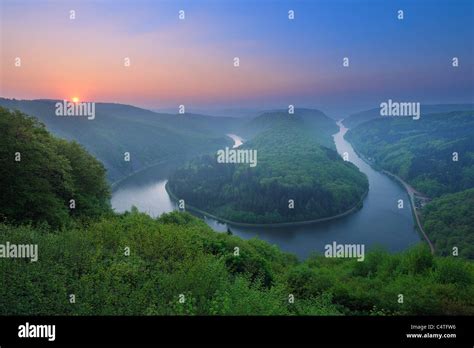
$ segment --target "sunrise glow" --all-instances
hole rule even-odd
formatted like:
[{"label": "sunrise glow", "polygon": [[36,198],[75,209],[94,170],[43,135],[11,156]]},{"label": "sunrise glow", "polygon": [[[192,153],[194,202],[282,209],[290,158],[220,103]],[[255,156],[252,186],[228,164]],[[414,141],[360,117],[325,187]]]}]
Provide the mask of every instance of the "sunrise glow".
[{"label": "sunrise glow", "polygon": [[[73,102],[72,96],[91,101],[111,101],[155,109],[175,109],[184,102],[187,108],[208,108],[225,106],[252,108],[282,108],[290,104],[308,107],[320,107],[324,101],[325,111],[335,114],[353,110],[346,106],[350,103],[357,109],[371,108],[373,100],[386,100],[389,94],[393,98],[409,98],[427,101],[463,102],[472,98],[472,49],[465,39],[472,31],[469,0],[459,0],[463,5],[451,6],[449,1],[439,0],[440,6],[418,5],[411,1],[406,1],[405,11],[412,14],[408,22],[401,22],[381,5],[373,6],[372,13],[365,10],[372,7],[373,0],[316,2],[308,1],[257,1],[251,16],[247,16],[248,7],[238,0],[189,2],[188,9],[195,19],[179,20],[173,1],[142,1],[138,7],[131,1],[123,1],[115,8],[114,1],[109,0],[80,2],[76,10],[82,13],[88,24],[68,18],[69,1],[2,1],[1,29],[3,38],[0,59],[0,93],[3,97],[33,99],[66,99]],[[423,47],[424,60],[404,52],[408,48]],[[289,20],[287,14],[289,6],[298,13],[312,13]],[[415,26],[426,35],[412,35],[412,28],[398,25],[404,23]],[[456,55],[461,63],[455,70],[449,62]],[[67,42],[74,37],[74,44],[65,49],[56,43]],[[379,30],[367,30],[360,22],[369,22]],[[240,68],[233,67],[234,57],[240,57]],[[350,67],[344,67],[342,58],[350,58]],[[448,14],[445,25],[441,26],[438,20]],[[21,18],[30,25],[19,26],[17,18]],[[21,58],[21,67],[15,65],[15,58]],[[405,73],[405,66],[411,66],[412,73]],[[37,54],[37,47],[43,47],[41,56]],[[321,34],[331,27],[331,35]],[[446,34],[446,30],[450,30],[457,35]],[[111,13],[108,6],[117,9]],[[396,44],[391,41],[398,36]],[[126,58],[131,61],[126,67]]]}]

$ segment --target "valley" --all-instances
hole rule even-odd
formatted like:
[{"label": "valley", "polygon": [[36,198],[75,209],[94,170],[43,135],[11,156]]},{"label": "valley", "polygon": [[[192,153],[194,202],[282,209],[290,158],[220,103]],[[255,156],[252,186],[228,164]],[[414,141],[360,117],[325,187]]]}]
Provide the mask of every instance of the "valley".
[{"label": "valley", "polygon": [[[333,142],[340,156],[347,152],[348,159],[362,171],[369,179],[369,190],[359,211],[352,211],[346,216],[323,222],[304,224],[291,224],[280,226],[240,226],[220,221],[198,213],[193,213],[203,219],[212,228],[218,232],[225,233],[229,230],[235,235],[245,239],[249,239],[257,237],[277,246],[283,250],[294,253],[301,259],[305,259],[313,253],[324,254],[324,246],[333,242],[365,244],[369,249],[378,247],[382,247],[392,252],[401,251],[417,243],[420,239],[415,229],[415,223],[409,205],[401,210],[397,208],[397,199],[403,199],[408,202],[409,198],[405,190],[389,177],[373,169],[357,155],[350,144],[343,138],[348,129],[341,124],[338,132],[334,135]],[[129,210],[133,204],[139,210],[156,217],[160,215],[178,209],[175,203],[164,188],[173,169],[157,166],[127,179],[115,188],[112,195],[112,205],[118,213]],[[235,145],[239,144],[237,139]]]},{"label": "valley", "polygon": [[[344,136],[348,130],[343,126],[304,130],[302,134],[312,146],[326,154],[334,152],[320,149],[323,142],[334,148],[338,162],[367,177],[369,189],[360,209],[343,217],[314,224],[277,227],[252,227],[224,224],[215,219],[197,218],[186,212],[178,212],[165,189],[166,183],[183,164],[179,161],[166,161],[157,166],[147,168],[125,178],[114,187],[110,206],[110,192],[106,180],[106,168],[80,145],[51,135],[40,122],[22,113],[0,108],[2,137],[2,187],[9,188],[0,199],[3,221],[0,225],[2,240],[38,246],[38,262],[26,262],[0,258],[0,270],[4,286],[0,288],[0,313],[8,315],[250,315],[359,315],[472,314],[473,269],[470,260],[433,255],[417,234],[409,205],[401,209],[397,205],[400,199],[408,202],[409,198],[402,186],[360,159]],[[449,230],[455,210],[445,208],[455,204],[463,215],[472,200],[472,190],[462,195],[445,196],[431,208],[429,219],[435,223],[443,222]],[[264,138],[245,136],[249,141],[238,147],[265,143],[275,137],[272,129],[266,128]],[[456,236],[462,236],[464,227],[469,225],[470,214],[458,220]],[[80,300],[73,307],[69,302],[71,288]],[[22,153],[20,165],[10,158],[16,152]],[[402,290],[405,300],[402,306],[396,299]],[[76,202],[74,210],[68,205],[72,196]],[[294,303],[282,300],[289,297],[295,299]],[[17,293],[22,293],[22,301],[17,300]],[[231,129],[227,134],[241,134]],[[185,304],[176,300],[186,297]],[[314,143],[305,137],[314,136]]]}]

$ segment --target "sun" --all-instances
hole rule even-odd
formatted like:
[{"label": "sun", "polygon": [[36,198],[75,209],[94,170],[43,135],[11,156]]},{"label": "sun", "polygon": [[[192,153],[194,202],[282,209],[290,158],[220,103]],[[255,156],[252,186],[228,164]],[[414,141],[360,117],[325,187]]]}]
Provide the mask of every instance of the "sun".
[{"label": "sun", "polygon": [[79,98],[77,97],[73,97],[71,98],[72,102],[77,103],[79,102]]}]

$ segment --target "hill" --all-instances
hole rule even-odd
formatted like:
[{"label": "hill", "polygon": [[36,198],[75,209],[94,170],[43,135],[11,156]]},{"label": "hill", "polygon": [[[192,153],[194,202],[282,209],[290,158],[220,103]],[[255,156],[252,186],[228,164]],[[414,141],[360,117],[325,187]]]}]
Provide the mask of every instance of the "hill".
[{"label": "hill", "polygon": [[[187,213],[173,212],[155,219],[134,209],[124,214],[115,214],[106,207],[108,187],[103,167],[80,146],[54,137],[35,119],[19,113],[0,108],[1,169],[0,182],[2,188],[14,194],[0,195],[0,213],[4,215],[13,209],[22,220],[3,219],[0,223],[0,315],[295,315],[474,315],[474,268],[472,262],[451,257],[434,257],[423,244],[397,255],[377,250],[365,254],[364,263],[353,259],[335,259],[314,255],[304,262],[259,239],[245,240],[223,233],[216,233],[202,221]],[[75,213],[60,214],[71,192],[83,196]],[[10,251],[25,246],[37,246],[35,257],[14,253]],[[21,162],[14,161],[14,150],[20,148],[22,155]],[[59,213],[62,224],[52,225]],[[403,303],[399,302],[399,294],[403,294]]]},{"label": "hill", "polygon": [[[113,216],[57,232],[25,226],[15,227],[0,223],[0,242],[37,244],[39,248],[38,263],[27,260],[0,258],[0,315],[449,315],[474,315],[474,268],[472,263],[459,259],[432,256],[427,248],[421,245],[403,253],[393,254],[381,251],[373,251],[366,254],[364,263],[352,259],[336,259],[314,256],[303,262],[298,262],[294,256],[283,253],[276,247],[257,239],[246,241],[236,237],[214,232],[202,221],[185,213],[169,213],[156,220],[135,211],[124,215]],[[75,295],[75,303],[69,303],[71,293]],[[398,302],[399,294],[403,294],[403,303]]]},{"label": "hill", "polygon": [[[96,103],[96,112],[95,119],[89,120],[85,117],[59,117],[55,115],[55,103],[59,101],[49,100],[20,100],[0,98],[0,106],[21,111],[29,115],[37,117],[53,134],[68,140],[74,140],[81,144],[105,165],[109,180],[113,182],[141,169],[163,161],[172,161],[180,163],[196,155],[212,151],[216,148],[231,143],[225,135],[241,123],[239,119],[188,114],[181,115],[161,114],[128,105],[105,103]],[[124,152],[130,153],[130,161],[124,161]]]},{"label": "hill", "polygon": [[16,111],[12,112],[0,107],[0,185],[2,193],[0,197],[0,218],[9,222],[18,223],[32,222],[37,223],[45,223],[57,227],[65,225],[70,221],[70,217],[93,218],[111,211],[110,206],[110,190],[105,178],[105,167],[76,142],[69,142],[52,136],[38,120]]},{"label": "hill", "polygon": [[352,163],[343,161],[336,151],[321,145],[332,140],[330,134],[337,129],[336,125],[327,123],[329,119],[318,115],[313,120],[311,115],[303,111],[301,116],[298,111],[293,115],[280,113],[264,114],[249,123],[260,132],[237,150],[255,152],[258,160],[254,168],[248,164],[219,163],[217,156],[205,156],[196,159],[177,171],[169,178],[168,189],[174,196],[185,200],[186,204],[227,220],[243,223],[267,223],[298,222],[331,217],[345,212],[358,206],[368,187],[367,178]]},{"label": "hill", "polygon": [[313,109],[299,109],[295,109],[295,114],[288,114],[288,111],[276,111],[266,112],[258,116],[243,124],[239,130],[242,135],[248,138],[252,138],[258,134],[278,126],[285,126],[293,116],[294,116],[297,121],[304,124],[312,133],[312,138],[316,140],[319,144],[332,149],[335,149],[335,145],[332,136],[334,134],[339,130],[333,119],[330,118],[321,111]]},{"label": "hill", "polygon": [[[463,111],[474,110],[474,104],[444,104],[432,105],[426,104],[420,106],[421,113],[421,117],[424,117],[426,115],[436,113],[446,113],[454,111]],[[344,125],[348,128],[354,128],[363,123],[372,120],[382,118],[380,114],[380,108],[375,108],[373,109],[367,110],[349,115],[348,117],[344,119]]]},{"label": "hill", "polygon": [[416,120],[404,118],[391,118],[372,120],[358,126],[347,133],[347,138],[361,154],[373,162],[375,166],[394,173],[409,183],[417,190],[434,199],[422,209],[422,218],[423,228],[435,245],[436,252],[442,255],[451,255],[455,246],[460,257],[474,258],[472,243],[474,236],[474,228],[472,222],[474,207],[472,192],[474,185],[474,111],[458,111],[449,113],[431,114]]},{"label": "hill", "polygon": [[435,248],[440,255],[448,256],[452,255],[457,250],[458,255],[465,258],[474,259],[474,216],[473,212],[474,206],[474,187],[460,192],[444,195],[428,204],[423,211],[423,228],[429,232],[430,238],[435,245]]},{"label": "hill", "polygon": [[[362,124],[347,133],[346,137],[363,155],[374,161],[376,165],[399,176],[408,182],[418,190],[433,197],[474,187],[474,111],[430,114],[417,120],[400,117],[373,120]],[[458,153],[458,161],[453,160],[453,153]]]}]

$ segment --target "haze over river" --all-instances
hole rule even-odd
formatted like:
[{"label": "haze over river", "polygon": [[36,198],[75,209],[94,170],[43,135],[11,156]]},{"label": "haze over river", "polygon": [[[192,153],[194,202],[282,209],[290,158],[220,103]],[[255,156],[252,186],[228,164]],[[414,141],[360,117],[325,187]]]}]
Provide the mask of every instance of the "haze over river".
[{"label": "haze over river", "polygon": [[[282,250],[294,253],[303,260],[312,252],[323,253],[325,245],[334,242],[352,244],[365,244],[366,250],[377,245],[392,251],[402,250],[421,240],[415,229],[415,225],[410,206],[408,194],[402,187],[387,176],[374,170],[370,166],[357,156],[352,147],[343,137],[347,130],[343,125],[339,123],[340,131],[333,136],[338,151],[341,155],[347,152],[349,160],[368,176],[369,182],[369,192],[364,201],[362,209],[350,215],[334,220],[308,225],[288,227],[241,227],[223,224],[213,219],[205,218],[206,223],[218,232],[226,232],[229,227],[233,234],[246,239],[257,237],[279,246]],[[134,205],[141,211],[145,212],[154,217],[178,208],[176,204],[171,200],[165,189],[167,178],[175,166],[171,164],[152,167],[129,177],[114,187],[112,198],[112,206],[118,212],[129,210]],[[242,139],[234,134],[229,134],[236,144],[241,143]],[[398,209],[398,199],[404,199],[404,209]]]}]

